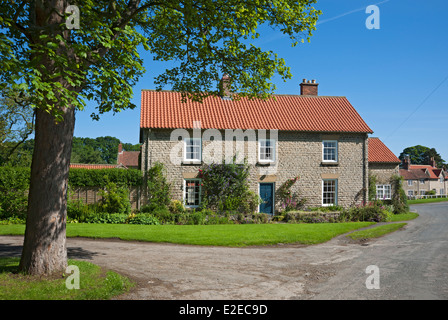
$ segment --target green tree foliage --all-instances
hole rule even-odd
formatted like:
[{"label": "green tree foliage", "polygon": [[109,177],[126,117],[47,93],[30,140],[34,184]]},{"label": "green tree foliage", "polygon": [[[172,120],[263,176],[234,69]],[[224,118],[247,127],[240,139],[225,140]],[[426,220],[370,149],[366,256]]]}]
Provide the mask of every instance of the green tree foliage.
[{"label": "green tree foliage", "polygon": [[255,193],[250,190],[248,177],[250,173],[248,163],[238,164],[234,162],[227,164],[212,164],[204,166],[204,169],[199,169],[199,177],[201,178],[202,198],[201,205],[205,208],[209,208],[218,212],[231,211],[235,211],[245,213],[252,213],[256,211],[259,204],[259,198]]},{"label": "green tree foliage", "polygon": [[394,214],[398,214],[407,213],[409,210],[409,206],[407,202],[407,197],[406,193],[403,188],[403,177],[398,175],[394,175],[391,179],[393,192],[392,199],[393,210]]},{"label": "green tree foliage", "polygon": [[147,205],[151,206],[152,208],[159,207],[167,207],[170,205],[171,197],[171,192],[170,190],[171,186],[166,179],[164,170],[164,166],[161,162],[156,162],[148,171],[146,179],[148,196],[148,201]]},{"label": "green tree foliage", "polygon": [[[309,40],[315,27],[320,11],[314,9],[315,0],[280,0],[276,1],[258,0],[205,0],[193,1],[163,0],[82,0],[70,2],[66,0],[37,0],[33,1],[0,1],[0,89],[7,87],[19,95],[28,95],[30,105],[35,111],[35,151],[33,155],[27,225],[20,270],[32,274],[43,274],[65,269],[67,262],[65,233],[67,186],[75,120],[75,110],[83,110],[87,101],[93,101],[97,106],[91,117],[98,119],[101,114],[108,112],[116,113],[136,106],[132,101],[133,87],[144,73],[143,62],[137,49],[141,47],[151,52],[153,59],[160,61],[175,61],[177,65],[156,77],[155,83],[159,89],[169,84],[175,90],[196,99],[220,93],[217,81],[225,73],[232,79],[232,88],[242,96],[266,98],[276,89],[271,80],[276,73],[284,81],[292,76],[283,59],[271,51],[264,51],[252,43],[259,35],[257,28],[262,25],[278,29],[292,40],[293,46],[304,39]],[[69,19],[77,19],[66,12],[70,3],[79,9],[80,28],[68,28]]]},{"label": "green tree foliage", "polygon": [[415,145],[417,146],[409,147],[405,148],[401,154],[399,155],[399,159],[403,161],[406,155],[409,155],[410,157],[411,164],[420,165],[426,165],[430,164],[431,157],[436,161],[436,166],[440,168],[447,164],[441,156],[436,150],[435,148],[430,148],[425,146],[419,145]]}]

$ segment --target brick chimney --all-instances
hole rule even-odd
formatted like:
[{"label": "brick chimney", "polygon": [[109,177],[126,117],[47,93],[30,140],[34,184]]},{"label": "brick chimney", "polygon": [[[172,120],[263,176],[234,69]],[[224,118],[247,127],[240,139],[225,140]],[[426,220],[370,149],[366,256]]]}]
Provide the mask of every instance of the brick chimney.
[{"label": "brick chimney", "polygon": [[219,85],[219,89],[221,97],[224,99],[230,99],[231,97],[231,79],[229,75],[228,74],[224,74],[220,81]]},{"label": "brick chimney", "polygon": [[403,160],[403,169],[408,170],[409,172],[410,168],[410,164],[411,165],[410,161],[410,157],[409,155],[405,155],[404,159]]},{"label": "brick chimney", "polygon": [[300,85],[301,88],[300,93],[302,95],[318,96],[318,83],[316,83],[316,80],[311,80],[303,79],[303,81]]},{"label": "brick chimney", "polygon": [[429,166],[430,164],[433,168],[437,168],[437,165],[434,157],[431,157],[430,160]]}]

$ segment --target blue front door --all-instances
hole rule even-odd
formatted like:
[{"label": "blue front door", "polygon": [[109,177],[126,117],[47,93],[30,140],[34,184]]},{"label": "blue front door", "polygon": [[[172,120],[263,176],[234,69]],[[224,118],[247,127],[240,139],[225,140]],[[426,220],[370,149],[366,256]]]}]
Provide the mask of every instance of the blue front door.
[{"label": "blue front door", "polygon": [[274,203],[273,199],[274,193],[274,184],[272,183],[260,183],[259,188],[260,197],[262,201],[260,205],[259,211],[260,213],[264,213],[273,214],[274,212]]}]

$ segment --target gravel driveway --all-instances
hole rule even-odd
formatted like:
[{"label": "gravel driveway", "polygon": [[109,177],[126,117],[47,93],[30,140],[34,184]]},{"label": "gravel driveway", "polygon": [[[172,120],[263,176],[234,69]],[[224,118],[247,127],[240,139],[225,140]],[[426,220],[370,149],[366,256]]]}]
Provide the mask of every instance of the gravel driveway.
[{"label": "gravel driveway", "polygon": [[[448,204],[432,204],[412,207],[420,213],[419,219],[408,222],[408,226],[401,230],[376,240],[363,243],[350,242],[343,235],[323,244],[307,246],[299,245],[282,245],[263,247],[233,248],[177,245],[71,238],[67,240],[69,257],[89,261],[128,276],[139,284],[132,292],[117,298],[130,300],[134,299],[233,300],[334,299],[448,299],[448,232]],[[20,255],[22,237],[2,237],[0,239],[0,256]],[[366,280],[369,276],[365,270],[370,265],[378,266],[380,289],[366,289]]]}]

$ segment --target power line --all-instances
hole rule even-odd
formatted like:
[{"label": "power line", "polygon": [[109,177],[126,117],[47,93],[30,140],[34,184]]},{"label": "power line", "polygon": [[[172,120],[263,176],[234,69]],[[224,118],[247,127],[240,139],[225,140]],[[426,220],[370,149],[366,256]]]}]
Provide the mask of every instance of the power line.
[{"label": "power line", "polygon": [[437,90],[441,87],[446,80],[448,80],[448,74],[424,99],[410,115],[394,130],[386,139],[390,138],[393,134],[401,128],[418,110]]}]

